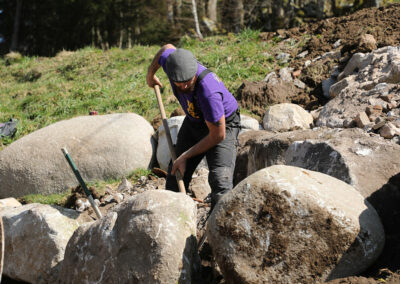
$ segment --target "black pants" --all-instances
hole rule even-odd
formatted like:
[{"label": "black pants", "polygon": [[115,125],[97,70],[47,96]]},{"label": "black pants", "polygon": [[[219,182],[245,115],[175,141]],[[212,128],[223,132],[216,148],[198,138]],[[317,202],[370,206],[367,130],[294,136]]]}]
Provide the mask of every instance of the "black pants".
[{"label": "black pants", "polygon": [[[185,173],[183,178],[186,190],[188,189],[193,173],[205,155],[206,157],[209,169],[209,174],[208,181],[212,190],[211,197],[211,208],[213,208],[223,194],[233,188],[233,173],[235,166],[238,142],[237,138],[240,130],[240,114],[239,109],[226,119],[226,134],[224,140],[206,152],[187,160]],[[206,136],[209,132],[208,128],[205,122],[194,122],[186,117],[182,125],[178,134],[176,147],[175,148],[177,157],[197,143]],[[166,189],[178,192],[178,187],[175,176],[171,176],[172,162],[169,163],[168,174],[166,184]]]}]

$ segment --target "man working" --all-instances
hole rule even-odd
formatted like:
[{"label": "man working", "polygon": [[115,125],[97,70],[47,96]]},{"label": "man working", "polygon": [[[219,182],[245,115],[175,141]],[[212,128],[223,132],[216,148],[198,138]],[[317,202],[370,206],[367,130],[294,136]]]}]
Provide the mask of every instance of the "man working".
[{"label": "man working", "polygon": [[185,118],[177,137],[176,152],[177,158],[174,163],[170,162],[166,184],[166,189],[178,191],[177,183],[174,175],[177,170],[182,174],[186,190],[188,188],[193,173],[204,156],[206,156],[209,169],[208,181],[212,190],[211,197],[211,208],[213,208],[221,196],[233,187],[233,174],[236,157],[237,138],[240,128],[240,116],[237,102],[218,77],[198,62],[190,51],[183,49],[176,49],[172,44],[167,44],[158,51],[149,67],[147,75],[147,84],[151,87],[158,85],[163,86],[155,74],[161,66],[168,76],[173,92],[186,114]]}]

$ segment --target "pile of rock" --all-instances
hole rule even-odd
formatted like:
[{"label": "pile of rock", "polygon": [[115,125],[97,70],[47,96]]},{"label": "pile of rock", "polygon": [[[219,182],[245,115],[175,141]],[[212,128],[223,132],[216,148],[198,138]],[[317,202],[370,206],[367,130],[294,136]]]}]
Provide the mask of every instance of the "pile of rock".
[{"label": "pile of rock", "polygon": [[400,135],[400,47],[393,47],[389,46],[378,49],[366,54],[358,53],[353,56],[344,69],[337,77],[337,82],[330,87],[329,92],[332,99],[323,107],[317,120],[317,126],[340,127],[358,127],[370,132],[378,133],[383,137],[389,139]]}]

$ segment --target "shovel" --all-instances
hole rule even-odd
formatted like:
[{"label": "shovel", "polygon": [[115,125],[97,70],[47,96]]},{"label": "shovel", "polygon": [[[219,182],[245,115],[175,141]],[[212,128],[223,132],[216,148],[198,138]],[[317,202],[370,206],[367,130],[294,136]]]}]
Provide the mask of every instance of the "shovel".
[{"label": "shovel", "polygon": [[[159,107],[162,120],[163,124],[166,134],[168,145],[170,152],[172,160],[172,164],[176,159],[176,155],[175,150],[173,145],[169,128],[165,112],[164,107],[161,96],[159,86],[155,84],[154,89],[156,94]],[[182,177],[182,176],[179,170],[178,169],[175,173],[175,175],[177,180],[179,191],[182,193],[186,193],[184,183]]]}]

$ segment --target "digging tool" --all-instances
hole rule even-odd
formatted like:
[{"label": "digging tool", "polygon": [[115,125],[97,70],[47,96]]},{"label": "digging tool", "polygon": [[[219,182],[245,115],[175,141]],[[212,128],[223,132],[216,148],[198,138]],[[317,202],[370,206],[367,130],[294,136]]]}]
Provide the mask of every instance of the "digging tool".
[{"label": "digging tool", "polygon": [[82,187],[85,193],[89,200],[89,201],[93,208],[98,218],[101,219],[102,215],[98,207],[94,201],[92,194],[88,189],[80,173],[69,154],[66,148],[67,147],[65,147],[61,149],[70,166],[74,173],[78,181]]},{"label": "digging tool", "polygon": [[[176,155],[171,136],[166,116],[163,103],[162,100],[159,87],[158,85],[155,85],[154,88],[156,94],[159,107],[162,120],[163,124],[166,134],[168,145],[170,152],[173,163],[176,159]],[[180,173],[178,169],[175,173],[175,175],[177,180],[179,191],[183,193],[186,193],[184,184],[181,173]]]}]

